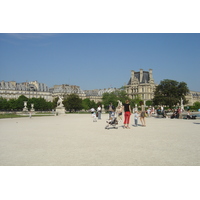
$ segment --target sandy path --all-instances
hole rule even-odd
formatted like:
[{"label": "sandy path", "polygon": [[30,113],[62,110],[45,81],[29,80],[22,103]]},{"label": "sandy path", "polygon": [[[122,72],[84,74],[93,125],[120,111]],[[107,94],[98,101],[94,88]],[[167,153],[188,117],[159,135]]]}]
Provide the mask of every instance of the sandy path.
[{"label": "sandy path", "polygon": [[95,122],[92,121],[91,115],[87,114],[70,114],[62,116],[36,117],[31,119],[27,118],[3,119],[0,120],[0,165],[3,166],[200,166],[200,120],[159,119],[157,118],[147,118],[147,127],[137,127],[131,126],[131,130],[123,129],[120,124],[119,128],[107,130],[105,129],[107,114],[102,115],[102,119]]}]

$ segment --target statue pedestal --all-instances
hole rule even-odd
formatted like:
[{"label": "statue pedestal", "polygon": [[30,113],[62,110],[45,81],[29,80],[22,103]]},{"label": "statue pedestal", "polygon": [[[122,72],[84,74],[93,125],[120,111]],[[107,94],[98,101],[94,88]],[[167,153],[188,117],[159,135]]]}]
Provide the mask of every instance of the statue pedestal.
[{"label": "statue pedestal", "polygon": [[65,108],[62,102],[63,102],[63,98],[59,96],[59,98],[57,102],[56,113],[56,115],[61,115],[65,114]]},{"label": "statue pedestal", "polygon": [[28,112],[28,108],[26,107],[24,107],[23,110],[23,112]]},{"label": "statue pedestal", "polygon": [[65,107],[56,107],[56,115],[66,114],[65,113]]},{"label": "statue pedestal", "polygon": [[27,101],[24,101],[24,105],[23,112],[27,113],[28,112],[28,108],[26,107],[27,105]]}]

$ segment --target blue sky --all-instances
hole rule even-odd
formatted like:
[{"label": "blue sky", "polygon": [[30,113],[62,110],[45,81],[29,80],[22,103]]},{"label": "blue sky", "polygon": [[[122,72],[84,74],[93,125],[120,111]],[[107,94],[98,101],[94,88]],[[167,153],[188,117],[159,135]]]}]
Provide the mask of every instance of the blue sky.
[{"label": "blue sky", "polygon": [[196,33],[171,33],[88,33],[34,34],[30,33],[26,34],[13,34],[0,33],[0,80],[21,82],[38,80],[36,81],[47,84],[50,87],[61,84],[68,84],[77,85],[84,89],[100,89],[112,87],[120,87],[127,83],[130,77],[131,70],[139,71],[141,69],[146,70],[153,69],[153,78],[158,85],[162,79],[169,79],[186,82],[190,90],[200,91],[200,34]]},{"label": "blue sky", "polygon": [[[0,80],[22,82],[36,80],[51,87],[56,84],[72,84],[77,85],[84,89],[98,89],[111,87],[120,87],[129,81],[131,70],[139,71],[140,67],[145,70],[153,69],[153,78],[158,85],[162,79],[169,79],[186,82],[191,90],[200,91],[200,49],[199,2],[195,0],[186,1],[174,0],[163,1],[157,0],[145,0],[141,1],[131,0],[118,1],[110,0],[95,1],[91,0],[80,1],[82,0],[66,1],[60,0],[54,1],[38,0],[34,1],[17,0],[1,1],[1,8],[0,17],[1,21],[0,32]],[[119,175],[118,182],[110,182],[111,172],[104,169],[103,173],[97,173],[90,168],[87,174],[87,180],[83,177],[86,188],[81,184],[80,191],[87,191],[89,183],[93,183],[92,190],[96,191],[97,185],[101,187],[104,182],[100,181],[106,175],[110,186],[109,191],[116,191],[120,181],[126,182],[128,187],[132,184],[128,180],[124,181],[124,177],[129,177],[131,174],[122,169],[115,172]],[[142,186],[142,190],[154,191],[155,185],[159,188],[163,184],[169,185],[168,179],[169,173],[177,176],[177,171],[167,169],[164,174],[162,169],[153,169],[154,174],[151,167],[151,171],[136,171],[133,177],[140,181],[143,173],[151,182],[154,188]],[[183,196],[199,195],[194,192],[195,185],[191,185],[194,181],[190,179]],[[126,194],[129,198],[134,195],[127,193],[127,187],[120,187],[120,193],[116,193],[115,200]],[[174,181],[181,191],[186,183]],[[86,199],[94,199],[94,195],[90,192]],[[61,194],[56,185],[52,191]],[[191,177],[191,170],[188,174],[184,169],[185,176]],[[90,176],[91,172],[95,172],[95,180]],[[20,180],[27,183],[22,178],[24,173],[20,173]],[[156,197],[154,193],[154,199],[160,199],[160,192]],[[141,191],[139,190],[136,196],[141,197]],[[175,195],[173,189],[169,194]],[[49,182],[45,182],[49,190]],[[159,179],[162,172],[162,178],[163,182]],[[48,33],[46,34],[31,34],[33,33]],[[103,194],[108,195],[106,189]],[[154,178],[147,176],[153,174]],[[110,33],[108,34],[96,34],[98,33]],[[32,181],[35,187],[36,181]],[[50,199],[54,196],[50,193]],[[180,197],[180,192],[176,194]],[[73,198],[74,193],[72,188]]]}]

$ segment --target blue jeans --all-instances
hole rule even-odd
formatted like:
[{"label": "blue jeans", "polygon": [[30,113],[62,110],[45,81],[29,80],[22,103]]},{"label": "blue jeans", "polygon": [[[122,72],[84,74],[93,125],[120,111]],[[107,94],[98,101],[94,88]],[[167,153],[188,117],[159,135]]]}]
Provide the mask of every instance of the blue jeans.
[{"label": "blue jeans", "polygon": [[101,119],[101,112],[98,112],[98,119]]},{"label": "blue jeans", "polygon": [[135,119],[135,126],[138,126],[138,119]]},{"label": "blue jeans", "polygon": [[109,119],[111,119],[111,116],[113,111],[109,111]]}]

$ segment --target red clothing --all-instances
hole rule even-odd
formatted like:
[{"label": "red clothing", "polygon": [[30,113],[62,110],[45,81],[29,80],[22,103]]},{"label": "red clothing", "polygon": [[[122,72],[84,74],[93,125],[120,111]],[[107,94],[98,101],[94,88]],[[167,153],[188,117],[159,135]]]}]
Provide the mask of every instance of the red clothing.
[{"label": "red clothing", "polygon": [[131,115],[130,111],[126,111],[128,112],[125,112],[124,117],[124,124],[129,124],[130,120],[130,115]]}]

